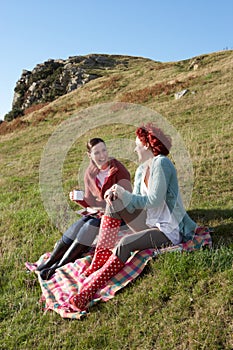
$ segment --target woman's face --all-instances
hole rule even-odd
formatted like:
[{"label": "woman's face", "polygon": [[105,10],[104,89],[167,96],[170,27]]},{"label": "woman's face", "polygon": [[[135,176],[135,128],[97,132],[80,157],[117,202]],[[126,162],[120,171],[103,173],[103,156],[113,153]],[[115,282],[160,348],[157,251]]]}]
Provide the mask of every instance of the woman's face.
[{"label": "woman's face", "polygon": [[145,147],[137,136],[135,142],[136,146],[134,150],[136,152],[137,152],[139,162],[142,163],[151,158],[152,153],[146,145]]},{"label": "woman's face", "polygon": [[103,142],[101,142],[92,147],[90,154],[89,152],[88,154],[89,156],[95,164],[99,169],[106,169],[108,166],[108,159],[109,161],[108,152],[106,146]]}]

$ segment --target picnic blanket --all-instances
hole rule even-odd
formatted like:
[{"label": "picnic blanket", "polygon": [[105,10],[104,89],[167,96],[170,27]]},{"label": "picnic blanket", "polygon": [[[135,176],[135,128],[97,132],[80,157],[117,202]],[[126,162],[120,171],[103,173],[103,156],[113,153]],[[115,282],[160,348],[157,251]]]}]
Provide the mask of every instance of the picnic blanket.
[{"label": "picnic blanket", "polygon": [[[26,262],[25,264],[28,270],[37,273],[38,278],[42,292],[42,295],[40,300],[44,305],[44,311],[52,310],[59,314],[62,318],[81,319],[87,315],[87,311],[81,311],[81,312],[69,303],[69,299],[72,295],[77,293],[89,280],[94,275],[91,275],[87,278],[84,279],[83,273],[90,264],[92,259],[93,254],[90,254],[80,259],[78,259],[73,263],[69,263],[55,271],[57,272],[48,280],[42,280],[36,268],[40,263],[49,257],[50,253],[44,253],[36,263],[32,263]],[[134,252],[128,260],[122,270],[109,280],[108,284],[103,288],[98,290],[88,305],[89,309],[93,305],[100,301],[106,302],[115,296],[116,292],[123,288],[140,275],[143,270],[150,260],[156,257],[160,254],[177,251],[194,251],[206,247],[212,248],[212,241],[209,228],[200,234],[196,234],[193,239],[185,243],[161,249],[148,249],[138,252]]]}]

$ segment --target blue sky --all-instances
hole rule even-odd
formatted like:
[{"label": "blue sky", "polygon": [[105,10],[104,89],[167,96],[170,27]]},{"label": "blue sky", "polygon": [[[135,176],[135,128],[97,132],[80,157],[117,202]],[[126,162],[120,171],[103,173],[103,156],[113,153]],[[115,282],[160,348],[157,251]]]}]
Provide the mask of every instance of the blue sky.
[{"label": "blue sky", "polygon": [[39,0],[8,0],[0,2],[0,12],[1,16],[0,27],[0,119],[11,110],[14,90],[17,81],[20,77],[23,69],[31,70],[38,64],[50,59],[65,59],[70,56],[94,53],[119,54],[145,57],[164,62],[182,60],[202,54],[220,51],[227,48],[233,50],[233,0],[212,1],[214,0],[179,1],[169,0],[120,0],[116,1],[106,0]]}]

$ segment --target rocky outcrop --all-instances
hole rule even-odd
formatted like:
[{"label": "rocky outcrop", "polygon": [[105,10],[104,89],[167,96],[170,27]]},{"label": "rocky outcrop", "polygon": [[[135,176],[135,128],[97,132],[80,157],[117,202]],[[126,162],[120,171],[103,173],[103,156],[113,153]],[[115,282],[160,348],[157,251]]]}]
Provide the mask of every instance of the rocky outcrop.
[{"label": "rocky outcrop", "polygon": [[59,59],[56,60],[50,59],[43,63],[38,65],[31,71],[27,70],[23,70],[21,77],[17,82],[14,90],[14,94],[12,106],[12,111],[5,116],[5,120],[9,121],[19,116],[24,115],[26,110],[31,106],[50,102],[61,96],[81,87],[85,84],[94,79],[101,77],[106,74],[106,70],[110,70],[121,64],[127,65],[127,60],[125,56],[103,55],[92,54],[85,56],[72,56],[65,60]]}]

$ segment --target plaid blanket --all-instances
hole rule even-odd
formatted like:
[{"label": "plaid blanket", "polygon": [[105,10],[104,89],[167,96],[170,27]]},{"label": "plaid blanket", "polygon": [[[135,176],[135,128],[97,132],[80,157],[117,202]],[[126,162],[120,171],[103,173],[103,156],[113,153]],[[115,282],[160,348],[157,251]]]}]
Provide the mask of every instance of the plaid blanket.
[{"label": "plaid blanket", "polygon": [[[88,255],[80,259],[77,259],[74,263],[70,263],[56,270],[56,272],[50,280],[42,280],[35,268],[43,261],[49,257],[50,253],[44,253],[36,263],[32,263],[26,262],[25,265],[29,271],[33,271],[37,273],[38,278],[42,292],[41,302],[43,303],[45,312],[49,310],[52,310],[58,313],[62,318],[81,319],[87,315],[86,311],[81,312],[69,303],[70,296],[77,293],[89,280],[94,275],[90,275],[87,279],[83,279],[83,273],[90,264],[92,259],[92,255]],[[212,248],[212,241],[209,229],[206,229],[204,233],[196,234],[192,240],[178,245],[165,248],[159,250],[155,249],[147,249],[139,252],[135,252],[128,260],[122,270],[109,280],[108,284],[103,288],[97,291],[93,299],[88,305],[89,309],[93,305],[101,300],[106,302],[115,296],[116,292],[120,290],[137,277],[139,276],[149,261],[160,254],[177,251],[194,251],[206,247]]]}]

